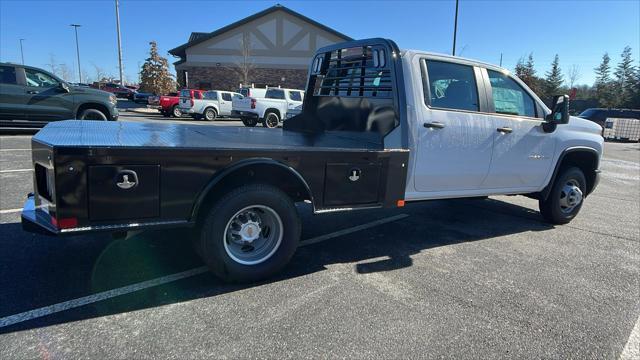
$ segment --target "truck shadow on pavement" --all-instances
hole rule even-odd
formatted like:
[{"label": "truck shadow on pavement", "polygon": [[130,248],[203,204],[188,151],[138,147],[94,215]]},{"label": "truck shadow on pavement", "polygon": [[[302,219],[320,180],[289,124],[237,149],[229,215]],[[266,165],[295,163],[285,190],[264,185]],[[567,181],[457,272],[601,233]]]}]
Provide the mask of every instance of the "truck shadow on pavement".
[{"label": "truck shadow on pavement", "polygon": [[[140,310],[231,293],[239,290],[263,286],[327,270],[333,265],[340,264],[342,271],[352,271],[355,275],[396,270],[413,266],[412,256],[436,247],[444,247],[460,243],[480,241],[518,233],[548,230],[554,228],[543,222],[538,212],[527,208],[492,199],[481,200],[461,199],[410,204],[402,209],[386,209],[327,215],[313,216],[308,208],[302,209],[303,239],[308,239],[328,233],[399,214],[407,214],[406,218],[306,246],[304,241],[290,263],[280,275],[265,282],[247,285],[225,284],[209,273],[205,273],[49,315],[0,328],[1,334]],[[0,302],[0,318],[199,267],[204,265],[191,249],[188,230],[148,231],[123,239],[112,239],[110,235],[98,235],[56,238],[33,235],[22,231],[19,223],[0,224]]]}]

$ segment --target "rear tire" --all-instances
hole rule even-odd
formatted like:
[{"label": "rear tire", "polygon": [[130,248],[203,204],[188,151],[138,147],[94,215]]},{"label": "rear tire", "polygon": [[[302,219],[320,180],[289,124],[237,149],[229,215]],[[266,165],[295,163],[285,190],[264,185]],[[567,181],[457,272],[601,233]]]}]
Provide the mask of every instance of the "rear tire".
[{"label": "rear tire", "polygon": [[244,185],[232,191],[218,200],[209,211],[204,219],[201,231],[199,245],[195,247],[213,273],[224,281],[231,282],[255,282],[269,277],[281,270],[289,261],[295,252],[299,242],[301,231],[300,219],[293,202],[289,196],[276,187],[263,184]]},{"label": "rear tire", "polygon": [[264,127],[269,128],[277,128],[280,120],[278,115],[276,113],[272,112],[267,112],[265,115],[262,123]]},{"label": "rear tire", "polygon": [[176,118],[178,118],[182,116],[182,113],[178,105],[174,105],[172,108],[171,113],[172,116]]},{"label": "rear tire", "polygon": [[560,171],[546,200],[539,200],[539,208],[544,219],[553,224],[565,224],[570,222],[579,212],[583,203],[584,197],[586,190],[586,180],[582,171],[576,167],[571,167]]},{"label": "rear tire", "polygon": [[99,120],[104,121],[108,120],[106,115],[101,111],[96,109],[90,109],[92,108],[88,109],[85,109],[81,111],[77,118],[77,119],[82,120]]},{"label": "rear tire", "polygon": [[213,121],[216,120],[217,116],[217,111],[213,108],[206,108],[203,115],[205,120],[209,121]]},{"label": "rear tire", "polygon": [[241,120],[244,125],[248,127],[254,127],[256,126],[258,122],[257,119],[251,118],[242,118]]}]

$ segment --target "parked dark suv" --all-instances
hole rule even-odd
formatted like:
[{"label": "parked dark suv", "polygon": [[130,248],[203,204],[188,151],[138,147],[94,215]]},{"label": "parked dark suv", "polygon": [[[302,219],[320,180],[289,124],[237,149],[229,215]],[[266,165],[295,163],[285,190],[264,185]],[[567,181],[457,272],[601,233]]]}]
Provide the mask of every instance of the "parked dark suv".
[{"label": "parked dark suv", "polygon": [[604,128],[606,119],[609,118],[627,118],[640,119],[640,110],[624,109],[593,108],[589,108],[584,111],[578,116],[582,118],[590,120],[597,123]]},{"label": "parked dark suv", "polygon": [[13,128],[18,129],[42,127],[51,121],[70,119],[99,120],[117,120],[118,114],[115,95],[99,90],[86,87],[72,86],[50,73],[38,68],[16,64],[0,63],[0,128]]}]

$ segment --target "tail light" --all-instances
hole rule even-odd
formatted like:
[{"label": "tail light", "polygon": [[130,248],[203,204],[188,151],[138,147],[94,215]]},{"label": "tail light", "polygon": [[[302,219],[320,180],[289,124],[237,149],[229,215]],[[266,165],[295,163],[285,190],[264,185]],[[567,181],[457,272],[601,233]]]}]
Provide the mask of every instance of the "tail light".
[{"label": "tail light", "polygon": [[256,99],[252,98],[250,99],[251,103],[251,109],[255,109],[256,107]]},{"label": "tail light", "polygon": [[61,229],[65,229],[77,227],[78,223],[78,219],[74,217],[70,218],[66,218],[56,219],[58,218],[52,216],[51,218],[51,222],[56,228]]},{"label": "tail light", "polygon": [[194,104],[194,99],[192,98],[190,98],[190,104],[193,108]]}]

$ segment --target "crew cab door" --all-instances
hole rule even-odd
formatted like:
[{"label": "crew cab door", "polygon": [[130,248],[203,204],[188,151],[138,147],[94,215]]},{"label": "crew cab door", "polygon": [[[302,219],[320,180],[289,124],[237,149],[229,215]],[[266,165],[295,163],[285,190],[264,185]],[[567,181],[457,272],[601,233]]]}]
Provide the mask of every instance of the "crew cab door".
[{"label": "crew cab door", "polygon": [[0,120],[17,120],[24,119],[24,110],[21,104],[25,95],[24,86],[18,84],[17,79],[16,67],[9,65],[2,65],[0,68]]},{"label": "crew cab door", "polygon": [[28,68],[24,68],[25,78],[26,83],[24,87],[24,92],[23,103],[26,119],[32,121],[49,121],[71,119],[75,119],[74,108],[74,96],[69,92],[62,89],[60,80],[45,72],[40,70]]},{"label": "crew cab door", "polygon": [[487,94],[490,112],[495,113],[492,117],[496,127],[494,134],[494,143],[491,167],[482,188],[491,189],[524,189],[537,190],[543,186],[548,174],[552,169],[556,140],[555,133],[547,133],[543,131],[542,124],[544,120],[542,109],[527,90],[508,74],[488,69],[482,69],[487,86]]},{"label": "crew cab door", "polygon": [[420,59],[420,67],[421,75],[424,99],[416,100],[416,113],[417,117],[416,132],[416,158],[413,175],[415,188],[418,192],[434,196],[460,193],[467,190],[478,190],[489,172],[495,129],[494,117],[479,112],[486,109],[486,98],[483,92],[477,91],[482,79],[480,71],[472,66],[438,59]]},{"label": "crew cab door", "polygon": [[232,106],[232,94],[228,92],[220,92],[219,111],[219,115],[225,116],[229,116],[231,114]]}]

